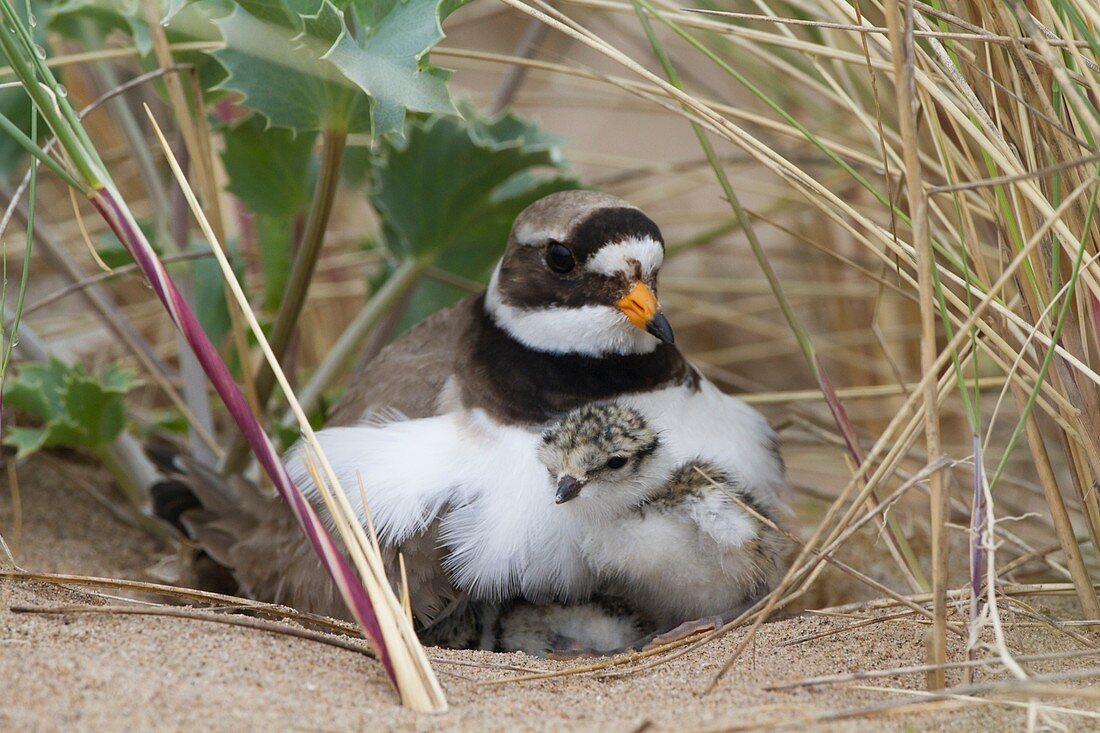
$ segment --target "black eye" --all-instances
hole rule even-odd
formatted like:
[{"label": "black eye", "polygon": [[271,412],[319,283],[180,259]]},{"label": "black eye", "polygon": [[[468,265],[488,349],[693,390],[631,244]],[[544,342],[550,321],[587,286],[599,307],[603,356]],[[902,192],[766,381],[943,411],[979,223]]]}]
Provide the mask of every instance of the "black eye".
[{"label": "black eye", "polygon": [[564,274],[573,270],[576,264],[572,251],[567,247],[559,243],[555,242],[548,247],[546,258],[547,264],[551,270],[560,274]]},{"label": "black eye", "polygon": [[622,468],[627,462],[627,458],[620,456],[613,456],[605,463],[606,467],[613,470]]}]

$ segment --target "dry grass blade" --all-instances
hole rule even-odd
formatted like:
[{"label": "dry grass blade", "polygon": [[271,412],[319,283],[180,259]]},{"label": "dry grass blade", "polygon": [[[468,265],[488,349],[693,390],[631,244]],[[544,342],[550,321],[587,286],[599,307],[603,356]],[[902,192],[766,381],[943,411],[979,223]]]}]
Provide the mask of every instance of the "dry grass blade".
[{"label": "dry grass blade", "polygon": [[[768,686],[767,690],[772,691],[855,682],[864,680],[913,674],[926,674],[929,670],[930,665],[913,665],[913,666],[879,670],[870,670],[845,674],[831,675],[792,681]],[[1099,655],[1100,650],[1086,649],[1062,652],[1019,655],[1015,658],[1021,662],[1066,660]],[[1002,664],[1000,659],[988,658],[945,663],[943,669],[957,669],[983,667]]]},{"label": "dry grass blade", "polygon": [[152,607],[140,606],[94,605],[25,606],[17,605],[8,609],[14,613],[60,615],[100,614],[153,616],[201,621],[241,627],[294,637],[341,648],[376,658],[374,651],[362,642],[262,619],[237,614],[215,613],[210,610],[181,607]]},{"label": "dry grass blade", "polygon": [[[928,224],[927,203],[918,148],[913,45],[912,3],[893,0],[885,10],[893,54],[895,85],[898,91],[898,113],[906,175],[906,189],[912,220],[921,315],[921,369],[928,372],[937,356],[936,311],[933,292],[934,264]],[[942,474],[936,472],[930,478],[932,540],[931,557],[933,584],[934,627],[929,642],[929,659],[933,669],[929,676],[929,686],[934,689],[942,688],[945,683],[941,667],[946,661],[947,522],[948,500]],[[940,453],[940,431],[937,394],[933,383],[928,383],[923,390],[926,450],[931,457]]]},{"label": "dry grass blade", "polygon": [[66,574],[25,572],[21,571],[0,571],[0,579],[47,583],[66,586],[106,588],[151,594],[195,602],[235,606],[275,618],[284,618],[325,628],[337,633],[361,635],[361,631],[354,625],[314,614],[305,613],[291,608],[208,591],[135,580]]}]

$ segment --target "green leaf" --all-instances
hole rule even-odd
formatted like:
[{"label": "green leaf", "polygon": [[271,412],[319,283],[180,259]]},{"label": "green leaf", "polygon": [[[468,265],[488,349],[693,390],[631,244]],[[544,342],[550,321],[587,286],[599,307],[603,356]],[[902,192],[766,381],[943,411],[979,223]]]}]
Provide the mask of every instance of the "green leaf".
[{"label": "green leaf", "polygon": [[142,437],[149,438],[165,432],[182,435],[187,433],[189,426],[187,419],[176,409],[166,409],[154,413],[153,418],[140,426]]},{"label": "green leaf", "polygon": [[383,221],[386,245],[402,258],[446,251],[487,263],[498,258],[515,215],[548,189],[559,190],[576,187],[575,182],[555,176],[541,178],[511,179],[534,168],[562,166],[561,140],[541,132],[534,123],[522,123],[511,114],[491,122],[468,110],[466,119],[436,117],[410,126],[405,143],[395,142],[384,145],[381,158],[375,165],[371,201]]},{"label": "green leaf", "polygon": [[7,445],[17,449],[17,458],[22,458],[39,450],[45,446],[48,432],[45,428],[16,427],[11,429],[2,442]]},{"label": "green leaf", "polygon": [[[244,95],[244,104],[265,117],[271,125],[300,131],[335,130],[362,132],[370,128],[369,99],[357,92],[332,64],[322,58],[335,39],[327,39],[305,33],[305,25],[300,12],[290,12],[289,3],[240,3],[229,16],[216,21],[227,46],[213,54],[229,73],[221,87]],[[327,2],[313,2],[310,13],[335,12]],[[315,24],[312,29],[319,32],[324,26]]]},{"label": "green leaf", "polygon": [[[491,120],[466,107],[465,119],[439,116],[408,126],[406,141],[385,144],[373,166],[371,201],[382,221],[385,244],[399,259],[431,257],[437,266],[468,279],[485,282],[503,248],[515,216],[529,204],[550,193],[576,187],[578,183],[557,173],[564,164],[561,139],[541,131],[536,124],[508,114]],[[406,320],[417,319],[461,296],[465,291],[437,282],[423,282],[406,314]]]},{"label": "green leaf", "polygon": [[[50,29],[79,42],[88,50],[98,50],[111,44],[111,34],[119,32],[129,37],[139,52],[141,66],[146,72],[160,67],[152,53],[152,35],[144,14],[144,0],[65,0],[59,3],[52,3],[48,15]],[[211,19],[211,15],[224,15],[232,8],[228,0],[158,0],[159,12],[169,43],[218,41],[220,37]],[[173,54],[176,63],[193,65],[203,90],[211,90],[225,78],[224,69],[208,53],[176,50]],[[150,86],[164,94],[163,80],[155,80]]]},{"label": "green leaf", "polygon": [[51,358],[48,362],[29,362],[21,365],[16,375],[8,381],[4,389],[5,404],[10,404],[26,412],[35,419],[44,421],[62,412],[63,407],[60,395],[63,388],[65,379],[72,369],[80,369],[79,366],[71,368],[55,358]]},{"label": "green leaf", "polygon": [[134,370],[121,367],[116,363],[112,363],[102,377],[101,381],[104,391],[116,394],[123,395],[127,393],[141,384],[141,380],[138,379]]},{"label": "green leaf", "polygon": [[423,56],[442,39],[441,12],[458,6],[423,0],[385,0],[370,2],[355,2],[355,16],[363,24],[354,35],[344,28],[327,56],[344,74],[373,99],[372,116],[372,133],[376,136],[400,132],[404,125],[406,110],[428,113],[451,114],[455,112],[446,87],[450,71],[424,66],[421,61]]},{"label": "green leaf", "polygon": [[[196,259],[192,264],[192,271],[195,314],[207,335],[214,344],[220,343],[229,331],[231,324],[220,266],[214,258]],[[239,280],[243,278],[243,264],[236,255],[232,247],[228,253],[231,264]],[[204,251],[209,251],[209,245],[202,244],[197,247]]]},{"label": "green leaf", "polygon": [[311,183],[312,151],[316,135],[310,132],[297,134],[284,128],[268,128],[259,116],[254,116],[223,133],[225,147],[222,158],[229,180],[228,190],[240,198],[253,213],[277,217],[288,218],[302,211],[308,203],[312,187]]},{"label": "green leaf", "polygon": [[178,14],[188,6],[197,1],[198,0],[169,0],[168,6],[164,16],[164,23],[169,24],[175,19]]},{"label": "green leaf", "polygon": [[362,185],[367,181],[375,156],[374,152],[366,145],[348,145],[345,149],[340,171],[342,180],[349,186],[356,187]]},{"label": "green leaf", "polygon": [[[60,442],[73,442],[88,447],[103,445],[114,441],[125,427],[124,405],[118,394],[107,390],[94,379],[85,376],[70,378],[64,393],[64,402],[68,419],[59,421],[51,438]],[[73,429],[70,435],[64,434],[62,430],[71,425]]]},{"label": "green leaf", "polygon": [[346,0],[251,0],[238,3],[231,14],[215,21],[227,45],[213,54],[229,73],[220,88],[242,93],[246,105],[265,117],[271,125],[302,131],[330,130],[352,133],[371,131],[374,135],[400,134],[407,109],[426,113],[454,111],[445,84],[449,72],[427,66],[422,59],[441,38],[440,16],[462,3],[419,0],[361,0],[348,9]]},{"label": "green leaf", "polygon": [[46,420],[51,413],[51,407],[47,397],[40,384],[26,379],[10,379],[3,387],[3,400],[5,405],[13,407],[40,421]]},{"label": "green leaf", "polygon": [[40,427],[15,427],[10,429],[3,442],[16,448],[20,458],[43,448],[62,445],[76,447],[97,448],[114,441],[125,427],[124,395],[139,384],[132,371],[111,365],[100,380],[91,376],[79,365],[70,366],[52,358],[48,363],[24,363],[5,388],[5,404],[15,407],[40,423]]},{"label": "green leaf", "polygon": [[274,311],[282,300],[291,269],[295,239],[295,228],[293,219],[289,218],[259,215],[254,218],[255,230],[259,246],[260,263],[264,277],[264,308],[268,311]]}]

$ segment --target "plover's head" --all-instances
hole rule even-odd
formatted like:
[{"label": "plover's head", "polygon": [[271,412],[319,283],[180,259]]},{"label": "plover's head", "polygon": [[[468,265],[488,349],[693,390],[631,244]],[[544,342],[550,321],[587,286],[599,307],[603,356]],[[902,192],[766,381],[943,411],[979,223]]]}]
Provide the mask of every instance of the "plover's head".
[{"label": "plover's head", "polygon": [[547,468],[556,487],[555,502],[561,504],[583,497],[583,505],[610,509],[624,509],[634,505],[661,482],[655,479],[658,473],[656,457],[660,448],[659,436],[636,410],[612,403],[583,406],[572,411],[542,434],[538,449],[539,459]]},{"label": "plover's head", "polygon": [[600,356],[651,352],[662,342],[673,342],[673,334],[656,298],[656,278],[664,256],[664,242],[657,225],[637,208],[614,196],[590,191],[565,191],[546,196],[528,207],[516,219],[503,257],[492,277],[486,297],[486,307],[497,324],[517,340],[534,350]]}]

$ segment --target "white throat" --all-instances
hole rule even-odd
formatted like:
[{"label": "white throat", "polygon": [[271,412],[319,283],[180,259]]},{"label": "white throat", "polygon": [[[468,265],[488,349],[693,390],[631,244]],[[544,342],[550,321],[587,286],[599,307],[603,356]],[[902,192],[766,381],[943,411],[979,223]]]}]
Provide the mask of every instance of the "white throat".
[{"label": "white throat", "polygon": [[499,263],[492,276],[485,297],[486,309],[497,325],[518,341],[533,350],[552,353],[572,353],[595,357],[650,353],[659,345],[658,339],[631,324],[623,313],[612,306],[590,305],[573,308],[553,307],[538,309],[523,309],[505,303],[499,291],[498,282],[500,267]]}]

